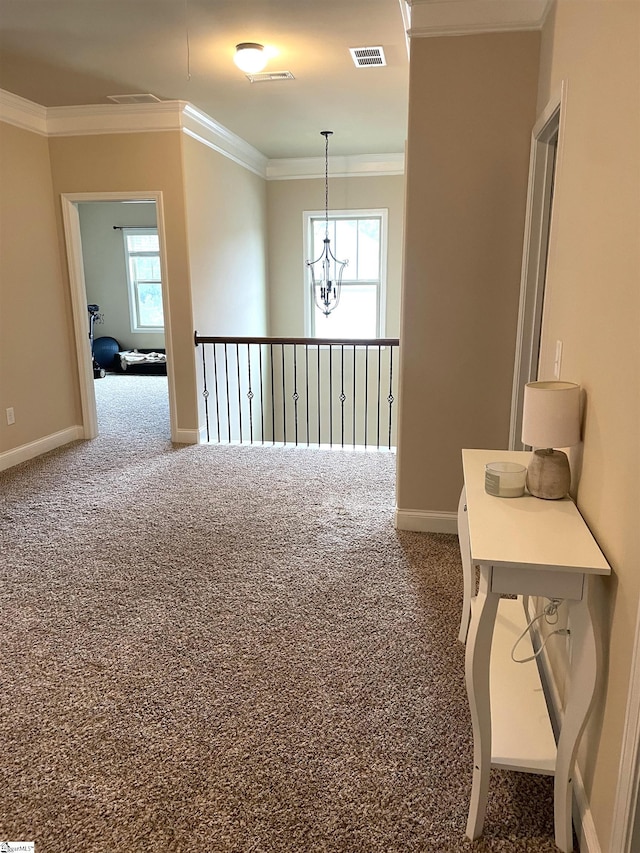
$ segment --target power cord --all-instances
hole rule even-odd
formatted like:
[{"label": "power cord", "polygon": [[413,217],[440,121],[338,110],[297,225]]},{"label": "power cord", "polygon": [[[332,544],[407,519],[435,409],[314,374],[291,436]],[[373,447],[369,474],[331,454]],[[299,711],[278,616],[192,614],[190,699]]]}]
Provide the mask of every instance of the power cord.
[{"label": "power cord", "polygon": [[570,636],[570,630],[566,628],[558,629],[549,633],[538,650],[532,655],[528,657],[520,659],[515,657],[516,648],[535,623],[544,618],[547,624],[554,625],[558,623],[558,608],[564,601],[560,599],[551,599],[540,614],[531,619],[524,630],[515,642],[511,651],[511,658],[516,663],[522,663],[529,662],[537,658],[542,652],[551,636],[557,635],[566,636]]}]

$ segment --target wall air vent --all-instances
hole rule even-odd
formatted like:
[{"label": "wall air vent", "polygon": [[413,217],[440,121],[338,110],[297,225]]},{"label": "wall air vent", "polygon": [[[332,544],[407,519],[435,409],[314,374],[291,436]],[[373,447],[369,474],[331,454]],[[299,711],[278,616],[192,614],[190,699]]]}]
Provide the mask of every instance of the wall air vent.
[{"label": "wall air vent", "polygon": [[356,67],[386,66],[386,61],[383,48],[380,46],[371,47],[349,48],[353,60]]},{"label": "wall air vent", "polygon": [[159,98],[152,94],[126,94],[122,95],[115,95],[107,96],[107,99],[118,104],[127,104],[129,105],[136,104],[155,103],[160,102]]},{"label": "wall air vent", "polygon": [[252,83],[261,82],[273,82],[281,80],[291,80],[295,79],[293,74],[289,71],[282,71],[278,72],[264,72],[246,75],[248,80]]}]

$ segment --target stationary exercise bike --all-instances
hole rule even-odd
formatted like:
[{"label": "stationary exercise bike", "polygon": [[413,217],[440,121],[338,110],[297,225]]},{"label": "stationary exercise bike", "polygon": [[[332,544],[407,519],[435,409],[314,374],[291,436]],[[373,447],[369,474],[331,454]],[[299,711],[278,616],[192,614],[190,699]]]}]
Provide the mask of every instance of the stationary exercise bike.
[{"label": "stationary exercise bike", "polygon": [[89,336],[91,347],[91,353],[94,378],[104,378],[106,374],[105,370],[96,360],[94,352],[94,327],[95,323],[103,323],[104,321],[103,315],[99,311],[99,306],[96,304],[89,304],[87,307],[89,315]]}]

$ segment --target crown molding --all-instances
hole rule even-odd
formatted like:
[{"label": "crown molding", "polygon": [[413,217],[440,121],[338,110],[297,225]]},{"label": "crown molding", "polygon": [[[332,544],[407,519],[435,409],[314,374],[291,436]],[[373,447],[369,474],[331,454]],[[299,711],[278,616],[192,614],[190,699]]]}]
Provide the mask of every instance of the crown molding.
[{"label": "crown molding", "polygon": [[47,131],[49,136],[70,136],[179,130],[181,110],[185,103],[179,101],[165,101],[151,104],[103,104],[48,107],[46,111],[47,117]]},{"label": "crown molding", "polygon": [[7,91],[0,89],[0,120],[20,128],[46,136],[47,132],[47,112],[46,108],[36,103],[15,95]]},{"label": "crown molding", "polygon": [[[404,153],[385,153],[379,154],[340,156],[329,157],[329,169],[331,177],[368,177],[404,174]],[[314,158],[297,158],[273,159],[268,161],[266,176],[268,180],[288,180],[318,178],[325,178],[325,158],[316,157]]]},{"label": "crown molding", "polygon": [[[175,100],[148,104],[106,104],[51,107],[47,108],[0,89],[0,120],[45,136],[56,137],[170,131],[182,132],[264,179],[271,180],[282,180],[324,177],[324,158],[295,158],[270,160],[247,142],[188,102]],[[330,157],[331,177],[399,175],[404,174],[404,154],[385,154]]]},{"label": "crown molding", "polygon": [[226,128],[187,102],[176,100],[147,104],[104,104],[45,107],[0,89],[0,121],[47,136],[55,137],[169,131],[182,131],[242,166],[266,178],[267,158],[256,149]]},{"label": "crown molding", "polygon": [[182,120],[181,126],[184,133],[211,148],[263,178],[267,176],[268,158],[240,137],[189,103],[184,103],[181,116]]},{"label": "crown molding", "polygon": [[411,10],[409,36],[413,38],[465,35],[496,32],[534,30],[541,29],[554,0],[410,0]]}]

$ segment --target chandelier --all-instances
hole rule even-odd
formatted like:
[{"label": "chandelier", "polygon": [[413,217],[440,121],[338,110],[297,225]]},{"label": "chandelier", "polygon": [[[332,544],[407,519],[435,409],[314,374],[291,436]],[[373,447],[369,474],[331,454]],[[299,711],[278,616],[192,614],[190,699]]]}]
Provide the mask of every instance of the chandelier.
[{"label": "chandelier", "polygon": [[329,234],[328,193],[328,151],[329,137],[334,132],[326,130],[320,133],[325,137],[325,232],[323,252],[315,261],[306,261],[311,273],[311,286],[314,302],[318,309],[327,317],[338,306],[340,298],[343,272],[349,261],[339,261],[334,255],[331,250]]}]

